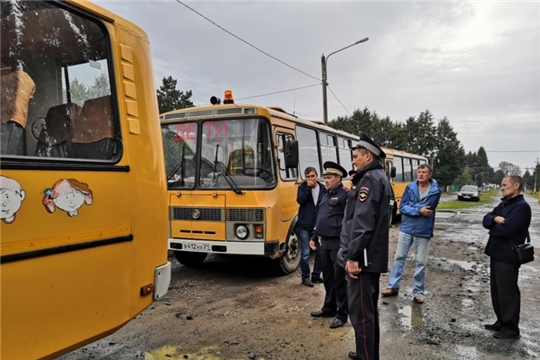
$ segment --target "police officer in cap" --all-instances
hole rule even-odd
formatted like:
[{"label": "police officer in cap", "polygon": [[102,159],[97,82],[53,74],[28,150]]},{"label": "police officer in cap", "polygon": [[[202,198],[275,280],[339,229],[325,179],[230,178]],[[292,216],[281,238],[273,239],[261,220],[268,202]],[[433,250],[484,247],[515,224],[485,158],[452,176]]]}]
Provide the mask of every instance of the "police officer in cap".
[{"label": "police officer in cap", "polygon": [[383,150],[365,133],[361,133],[360,140],[353,149],[353,163],[356,173],[353,177],[351,189],[348,193],[348,197],[341,234],[341,247],[338,257],[339,264],[347,271],[347,287],[349,311],[351,323],[355,331],[356,343],[356,351],[349,351],[348,356],[353,359],[361,359],[378,360],[380,339],[378,307],[379,285],[380,274],[388,271],[389,236],[389,218],[393,204],[393,193],[387,176],[384,170],[382,161],[386,156]]},{"label": "police officer in cap", "polygon": [[343,326],[347,321],[348,315],[346,275],[344,267],[337,264],[337,257],[340,246],[340,235],[347,197],[347,192],[343,187],[342,178],[347,176],[347,171],[337,163],[329,161],[324,163],[324,171],[323,176],[327,190],[320,201],[315,228],[315,237],[310,240],[310,247],[315,250],[315,241],[320,241],[320,247],[325,291],[325,300],[322,310],[310,313],[314,317],[334,317],[329,328],[337,328]]}]

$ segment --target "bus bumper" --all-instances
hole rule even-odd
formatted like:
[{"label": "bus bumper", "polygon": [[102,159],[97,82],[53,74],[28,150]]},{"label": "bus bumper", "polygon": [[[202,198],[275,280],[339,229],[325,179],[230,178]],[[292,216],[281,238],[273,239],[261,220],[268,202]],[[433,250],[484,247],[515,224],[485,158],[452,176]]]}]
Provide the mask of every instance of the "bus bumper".
[{"label": "bus bumper", "polygon": [[269,256],[279,253],[279,243],[277,240],[273,241],[213,241],[195,240],[168,238],[169,250],[176,251],[201,252],[208,253],[228,254],[249,255],[258,255]]},{"label": "bus bumper", "polygon": [[154,300],[158,300],[167,293],[170,284],[171,278],[171,264],[172,263],[168,262],[163,265],[156,268],[154,278]]}]

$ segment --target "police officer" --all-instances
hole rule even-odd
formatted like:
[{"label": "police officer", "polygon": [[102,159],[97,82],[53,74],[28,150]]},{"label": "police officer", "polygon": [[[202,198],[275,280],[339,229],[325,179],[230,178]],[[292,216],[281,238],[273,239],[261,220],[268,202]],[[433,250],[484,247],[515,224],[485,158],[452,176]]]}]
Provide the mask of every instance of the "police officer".
[{"label": "police officer", "polygon": [[384,159],[386,155],[382,149],[365,133],[361,133],[360,140],[353,149],[353,164],[357,173],[353,176],[351,189],[348,193],[347,205],[345,211],[340,241],[341,247],[338,257],[339,264],[344,267],[347,273],[347,288],[350,320],[355,331],[356,343],[356,351],[349,351],[348,356],[353,359],[379,360],[379,341],[380,337],[378,307],[379,283],[380,274],[388,271],[389,234],[389,222],[390,210],[393,205],[392,190],[380,159]]},{"label": "police officer", "polygon": [[337,328],[342,326],[347,322],[348,314],[346,278],[344,267],[337,264],[337,256],[340,246],[340,236],[342,223],[347,197],[347,191],[343,188],[342,179],[348,172],[337,163],[329,161],[323,164],[325,170],[323,175],[327,191],[323,196],[319,205],[315,229],[315,237],[310,240],[310,247],[315,250],[315,241],[321,241],[321,255],[325,292],[325,300],[322,310],[310,313],[314,317],[334,317],[329,328]]}]

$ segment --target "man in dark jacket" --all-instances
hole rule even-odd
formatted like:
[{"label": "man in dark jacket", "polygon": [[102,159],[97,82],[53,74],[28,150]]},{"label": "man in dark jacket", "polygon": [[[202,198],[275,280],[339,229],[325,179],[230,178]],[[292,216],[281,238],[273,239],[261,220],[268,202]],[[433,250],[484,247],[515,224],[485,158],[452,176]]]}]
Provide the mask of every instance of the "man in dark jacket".
[{"label": "man in dark jacket", "polygon": [[324,163],[324,167],[325,171],[323,175],[325,180],[326,192],[323,197],[319,206],[315,230],[316,237],[310,241],[310,247],[315,250],[316,248],[315,241],[320,241],[321,249],[321,255],[324,278],[324,285],[326,293],[323,308],[319,311],[311,312],[312,317],[335,317],[331,323],[329,328],[337,328],[342,326],[347,322],[348,316],[347,293],[345,274],[344,267],[337,264],[337,256],[340,246],[340,236],[344,211],[347,199],[347,191],[343,188],[342,179],[347,173],[343,167],[334,162],[329,161]]},{"label": "man in dark jacket", "polygon": [[494,331],[493,336],[500,339],[511,339],[518,338],[520,334],[519,326],[520,304],[520,291],[518,285],[518,277],[520,265],[514,246],[524,243],[527,236],[531,220],[531,208],[520,193],[522,186],[522,177],[513,175],[504,178],[501,185],[502,202],[483,218],[483,226],[489,230],[489,239],[484,253],[490,257],[490,289],[493,308],[497,319],[495,323],[484,325],[486,329]]},{"label": "man in dark jacket", "polygon": [[402,215],[402,220],[395,257],[387,289],[382,292],[382,296],[394,296],[398,294],[400,283],[408,253],[413,243],[415,250],[415,264],[413,296],[415,303],[424,304],[425,276],[430,240],[433,236],[435,221],[435,212],[440,198],[441,192],[436,180],[432,178],[432,168],[427,164],[421,164],[417,169],[417,179],[406,186],[399,208]]},{"label": "man in dark jacket", "polygon": [[356,343],[356,351],[349,351],[348,356],[353,359],[374,360],[379,360],[379,347],[380,339],[378,305],[379,283],[380,274],[388,271],[389,233],[389,224],[390,210],[393,206],[392,190],[380,159],[384,159],[386,155],[380,147],[366,134],[362,132],[359,143],[353,148],[353,163],[357,172],[352,179],[352,187],[349,191],[341,235],[341,249],[338,257],[341,265],[346,269],[348,277],[348,296],[350,320],[355,331]]},{"label": "man in dark jacket", "polygon": [[297,191],[297,202],[300,206],[295,230],[300,242],[301,258],[300,263],[302,284],[309,287],[313,287],[313,282],[322,282],[320,275],[322,270],[322,266],[319,248],[317,247],[313,272],[310,279],[310,272],[309,261],[310,251],[309,242],[314,229],[317,215],[317,207],[324,192],[323,186],[317,181],[318,177],[316,169],[312,167],[307,167],[304,172],[306,180],[301,183]]}]

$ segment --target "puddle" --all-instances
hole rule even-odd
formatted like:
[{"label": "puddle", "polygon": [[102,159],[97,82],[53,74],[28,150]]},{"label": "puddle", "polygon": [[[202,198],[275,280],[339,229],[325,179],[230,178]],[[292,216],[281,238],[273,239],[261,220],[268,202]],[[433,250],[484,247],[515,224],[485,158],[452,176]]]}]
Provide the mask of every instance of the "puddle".
[{"label": "puddle", "polygon": [[456,354],[456,359],[469,360],[474,360],[479,359],[479,357],[476,348],[468,346],[457,345],[455,350]]},{"label": "puddle", "polygon": [[186,359],[195,360],[219,360],[223,358],[223,357],[220,351],[217,347],[213,346],[204,347],[200,349],[193,353],[188,353],[180,351],[175,347],[166,345],[161,348],[144,354],[144,360],[182,360]]},{"label": "puddle", "polygon": [[415,307],[406,306],[401,309],[397,310],[401,315],[400,320],[403,326],[407,328],[416,327],[420,326],[422,322],[422,315],[420,307],[414,306]]},{"label": "puddle", "polygon": [[479,266],[476,262],[468,261],[461,261],[444,258],[440,258],[434,257],[433,259],[438,261],[442,264],[451,264],[456,265],[468,271],[473,271],[477,272],[481,266]]}]

